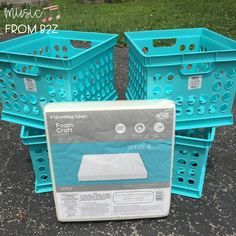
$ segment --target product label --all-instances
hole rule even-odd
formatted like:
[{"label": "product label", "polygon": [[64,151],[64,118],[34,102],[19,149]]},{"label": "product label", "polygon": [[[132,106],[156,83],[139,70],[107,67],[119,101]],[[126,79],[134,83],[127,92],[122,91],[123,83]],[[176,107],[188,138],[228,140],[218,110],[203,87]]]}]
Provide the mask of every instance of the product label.
[{"label": "product label", "polygon": [[65,220],[65,221],[78,219],[83,220],[89,220],[104,219],[108,218],[112,219],[125,218],[132,218],[146,216],[153,216],[158,215],[165,214],[169,211],[170,193],[170,188],[163,188],[159,189],[151,189],[133,190],[111,191],[82,192],[70,192],[56,193],[57,197],[57,202],[58,212],[60,220]]},{"label": "product label", "polygon": [[202,76],[200,75],[196,75],[198,76],[189,76],[188,83],[188,89],[191,90],[196,89],[200,89],[202,85]]},{"label": "product label", "polygon": [[24,82],[26,90],[30,91],[31,92],[37,92],[37,90],[36,83],[34,79],[26,78],[24,78]]}]

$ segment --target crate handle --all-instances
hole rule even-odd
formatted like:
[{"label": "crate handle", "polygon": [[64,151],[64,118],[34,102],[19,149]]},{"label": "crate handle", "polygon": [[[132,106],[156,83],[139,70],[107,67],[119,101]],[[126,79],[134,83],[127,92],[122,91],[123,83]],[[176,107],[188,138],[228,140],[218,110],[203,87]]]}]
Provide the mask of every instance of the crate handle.
[{"label": "crate handle", "polygon": [[176,41],[176,38],[164,38],[160,39],[153,39],[152,44],[153,42],[153,47],[173,47],[176,43],[177,39]]},{"label": "crate handle", "polygon": [[204,74],[211,73],[213,71],[215,64],[214,62],[205,62],[201,63],[192,63],[182,64],[180,67],[180,73],[183,75],[191,75]]},{"label": "crate handle", "polygon": [[[152,42],[152,46],[155,48],[162,48],[171,47],[175,46],[177,39],[175,38],[163,38],[159,39],[153,39]],[[149,48],[145,46],[145,47],[142,48],[142,52],[145,54],[147,54],[149,50]]]},{"label": "crate handle", "polygon": [[18,74],[24,75],[35,76],[35,77],[40,75],[40,71],[38,66],[26,64],[12,63],[11,62],[11,66],[14,72]]},{"label": "crate handle", "polygon": [[91,47],[91,41],[79,40],[70,40],[71,45],[75,48],[80,48],[87,49]]}]

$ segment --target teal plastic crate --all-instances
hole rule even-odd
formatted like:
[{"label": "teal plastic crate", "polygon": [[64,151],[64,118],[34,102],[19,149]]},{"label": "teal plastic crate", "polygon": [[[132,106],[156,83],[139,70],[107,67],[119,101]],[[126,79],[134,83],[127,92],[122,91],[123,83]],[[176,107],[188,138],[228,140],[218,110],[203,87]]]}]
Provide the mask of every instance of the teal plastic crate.
[{"label": "teal plastic crate", "polygon": [[215,133],[215,128],[200,128],[202,129],[184,130],[180,131],[176,131],[175,141],[174,160],[173,168],[172,187],[172,193],[190,197],[195,198],[200,198],[202,195],[203,188],[208,155],[208,152],[211,146],[214,139]]},{"label": "teal plastic crate", "polygon": [[167,98],[176,102],[176,129],[180,130],[207,127],[212,127],[224,125],[229,125],[233,123],[232,106],[233,108],[236,86],[236,41],[230,39],[209,30],[201,28],[195,29],[159,30],[152,31],[132,32],[124,33],[129,47],[129,81],[126,93],[127,99],[154,99]]},{"label": "teal plastic crate", "polygon": [[25,145],[29,146],[29,151],[32,163],[35,176],[35,188],[34,188],[36,193],[41,193],[50,192],[53,190],[52,187],[52,183],[49,164],[48,155],[47,145],[46,140],[45,131],[40,129],[30,128],[31,127],[22,126],[20,135],[22,140]]},{"label": "teal plastic crate", "polygon": [[114,86],[114,49],[117,39],[117,35],[111,34],[82,32],[74,31],[57,31],[57,33],[36,33],[20,37],[4,42],[0,43],[0,96],[3,108],[2,113],[2,119],[8,121],[37,128],[44,129],[43,114],[43,106],[50,102],[98,100],[112,100],[118,98]]},{"label": "teal plastic crate", "polygon": [[[206,129],[177,131],[175,138],[175,150],[173,170],[172,193],[195,198],[200,198],[201,196],[203,187],[208,151],[214,139],[215,132],[215,128],[204,128]],[[45,131],[38,129],[23,126],[21,129],[21,137],[25,145],[29,145],[30,153],[36,178],[35,185],[35,191],[39,193],[52,191],[52,185],[49,166]],[[43,157],[43,164],[38,161]],[[42,166],[43,168],[45,172],[40,171]],[[44,178],[46,174],[47,178]]]}]

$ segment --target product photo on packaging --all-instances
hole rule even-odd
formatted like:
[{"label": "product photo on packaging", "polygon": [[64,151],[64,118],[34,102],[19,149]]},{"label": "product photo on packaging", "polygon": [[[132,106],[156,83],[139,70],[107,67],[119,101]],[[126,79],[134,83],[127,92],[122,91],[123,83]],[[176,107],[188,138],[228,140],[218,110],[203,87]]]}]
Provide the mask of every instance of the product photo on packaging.
[{"label": "product photo on packaging", "polygon": [[121,154],[110,154],[88,155],[83,155],[82,161],[78,175],[78,180],[81,181],[106,180],[110,180],[131,179],[142,179],[147,178],[147,172],[140,156],[139,153],[129,153]]}]

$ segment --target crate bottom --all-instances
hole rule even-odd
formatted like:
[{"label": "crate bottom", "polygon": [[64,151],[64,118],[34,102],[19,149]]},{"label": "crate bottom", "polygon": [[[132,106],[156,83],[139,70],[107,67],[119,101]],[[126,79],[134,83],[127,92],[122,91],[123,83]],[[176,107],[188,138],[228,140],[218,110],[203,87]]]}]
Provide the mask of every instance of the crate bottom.
[{"label": "crate bottom", "polygon": [[[202,194],[202,189],[200,190],[187,189],[179,187],[179,186],[172,185],[172,189],[171,193],[187,197],[196,198],[198,199],[201,198]],[[52,183],[42,184],[37,184],[37,180],[35,183],[35,188],[34,190],[37,194],[51,192],[53,191]]]},{"label": "crate bottom", "polygon": [[[5,121],[17,124],[28,126],[41,129],[45,129],[44,124],[44,120],[38,120],[27,117],[27,118],[23,116],[19,115],[13,114],[10,112],[2,111],[2,115],[1,119],[4,121]],[[116,100],[118,97],[116,92],[115,92],[109,96],[105,99],[106,101],[109,100]]]},{"label": "crate bottom", "polygon": [[202,194],[202,190],[203,189],[197,190],[182,188],[178,186],[172,185],[172,189],[171,193],[173,194],[177,194],[183,196],[193,198],[197,198],[197,199],[201,198]]},{"label": "crate bottom", "polygon": [[[198,190],[193,190],[189,189],[181,188],[177,186],[172,185],[172,189],[171,193],[173,194],[177,194],[183,196],[194,198],[201,198],[202,194],[202,190],[196,191]],[[52,183],[42,184],[37,184],[37,182],[35,182],[35,189],[34,189],[37,194],[51,192],[53,191]]]},{"label": "crate bottom", "polygon": [[35,182],[35,188],[34,190],[37,194],[42,193],[51,192],[53,191],[52,182],[43,183],[42,185],[42,183],[40,184],[37,183],[37,179]]}]

